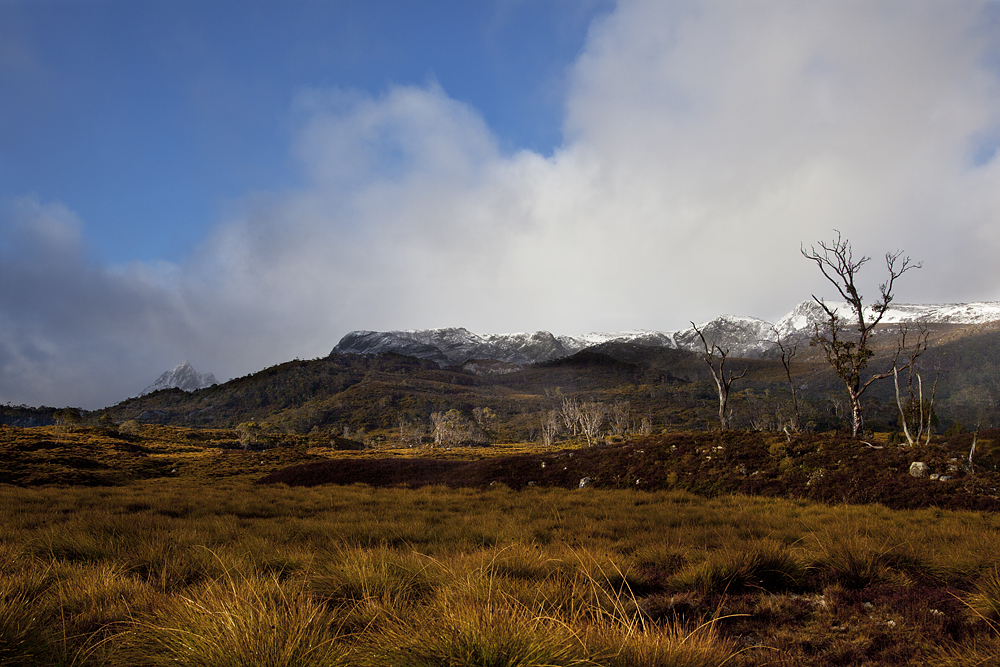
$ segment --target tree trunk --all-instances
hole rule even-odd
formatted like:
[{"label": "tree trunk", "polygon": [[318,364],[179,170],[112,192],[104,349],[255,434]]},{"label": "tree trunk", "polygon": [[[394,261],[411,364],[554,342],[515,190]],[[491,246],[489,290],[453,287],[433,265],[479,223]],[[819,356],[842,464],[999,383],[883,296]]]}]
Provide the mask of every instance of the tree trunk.
[{"label": "tree trunk", "polygon": [[724,391],[722,384],[717,381],[719,397],[719,417],[721,429],[724,431],[729,429],[729,420],[726,413],[728,398],[728,392]]},{"label": "tree trunk", "polygon": [[850,393],[850,398],[852,406],[852,437],[857,438],[863,431],[863,418],[860,393],[852,391]]}]

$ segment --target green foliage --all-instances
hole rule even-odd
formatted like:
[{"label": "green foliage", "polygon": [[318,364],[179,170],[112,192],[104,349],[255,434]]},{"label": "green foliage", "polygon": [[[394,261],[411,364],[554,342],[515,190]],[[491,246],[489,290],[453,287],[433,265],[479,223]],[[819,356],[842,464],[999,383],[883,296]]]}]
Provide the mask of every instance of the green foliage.
[{"label": "green foliage", "polygon": [[[130,436],[135,436],[140,434],[142,430],[142,423],[135,419],[129,419],[120,424],[118,428],[118,432],[123,435]],[[106,413],[102,418],[108,416]]]},{"label": "green foliage", "polygon": [[53,414],[57,425],[61,426],[72,427],[78,425],[82,419],[82,414],[79,408],[68,407],[61,410],[57,410]]},{"label": "green foliage", "polygon": [[240,423],[235,429],[241,445],[245,449],[252,449],[261,447],[267,443],[266,439],[263,434],[263,427],[256,422],[251,421]]},{"label": "green foliage", "polygon": [[942,434],[946,437],[949,437],[966,433],[966,429],[961,423],[956,421]]}]

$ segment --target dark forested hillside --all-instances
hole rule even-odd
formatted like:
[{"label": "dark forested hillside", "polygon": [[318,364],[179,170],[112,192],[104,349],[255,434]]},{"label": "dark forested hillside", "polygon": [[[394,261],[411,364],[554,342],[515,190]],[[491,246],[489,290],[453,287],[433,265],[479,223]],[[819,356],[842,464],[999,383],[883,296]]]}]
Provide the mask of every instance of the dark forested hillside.
[{"label": "dark forested hillside", "polygon": [[[470,423],[469,437],[482,441],[521,441],[538,439],[542,415],[571,401],[598,403],[626,411],[629,429],[658,432],[666,428],[707,429],[717,425],[718,400],[715,386],[702,356],[690,352],[635,344],[607,343],[555,361],[525,366],[473,360],[460,367],[439,368],[434,362],[391,353],[368,356],[336,353],[321,359],[284,363],[226,383],[190,393],[177,389],[155,392],[86,416],[91,422],[106,414],[117,423],[133,418],[141,422],[196,427],[232,427],[251,420],[280,431],[304,433],[317,429],[334,433],[397,432],[402,438],[408,428],[414,442],[430,435],[432,414],[455,411]],[[935,427],[938,433],[950,428],[993,427],[1000,423],[1000,331],[961,336],[943,330],[935,333],[937,342],[920,361],[926,399],[936,378]],[[792,414],[791,392],[783,364],[778,359],[728,359],[728,368],[748,374],[734,385],[730,404],[735,428],[776,429]],[[807,346],[800,349],[792,364],[802,427],[813,431],[845,427],[847,414],[841,385],[824,360]],[[875,383],[865,397],[867,427],[888,432],[899,427],[892,379]],[[886,343],[869,367],[874,372],[891,367],[890,348]],[[7,411],[5,420],[52,418],[46,411]],[[475,410],[489,409],[490,425],[472,426]]]}]

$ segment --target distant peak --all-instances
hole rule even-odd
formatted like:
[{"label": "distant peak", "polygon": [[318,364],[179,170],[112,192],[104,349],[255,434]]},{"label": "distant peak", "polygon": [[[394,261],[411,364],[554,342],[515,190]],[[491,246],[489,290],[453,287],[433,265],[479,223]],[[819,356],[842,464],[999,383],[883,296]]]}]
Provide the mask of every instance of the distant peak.
[{"label": "distant peak", "polygon": [[218,383],[213,373],[199,374],[192,366],[189,361],[186,360],[171,370],[163,373],[157,380],[139,394],[144,395],[165,389],[178,388],[184,391],[193,391],[209,387]]}]

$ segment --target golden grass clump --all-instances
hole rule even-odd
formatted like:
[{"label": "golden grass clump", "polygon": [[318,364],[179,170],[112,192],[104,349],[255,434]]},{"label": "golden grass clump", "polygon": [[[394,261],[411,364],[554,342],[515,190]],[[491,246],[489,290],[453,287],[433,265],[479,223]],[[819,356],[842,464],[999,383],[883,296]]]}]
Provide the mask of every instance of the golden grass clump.
[{"label": "golden grass clump", "polygon": [[9,563],[5,563],[4,575],[0,582],[0,664],[15,666],[41,664],[51,652],[51,644],[56,640],[50,623],[51,619],[39,608],[41,594],[47,586],[47,577],[42,573],[35,571],[13,571]]},{"label": "golden grass clump", "polygon": [[971,612],[977,617],[991,623],[1000,623],[1000,571],[995,567],[988,571],[976,582],[974,591],[968,598],[967,603]]},{"label": "golden grass clump", "polygon": [[342,639],[340,619],[336,609],[331,609],[307,594],[301,584],[281,584],[273,578],[235,575],[201,585],[188,596],[175,596],[149,619],[141,623],[135,637],[124,640],[123,654],[135,660],[134,664],[165,665],[183,664],[198,667],[333,667],[347,664],[348,646]]},{"label": "golden grass clump", "polygon": [[657,625],[639,622],[598,624],[589,629],[586,635],[587,644],[596,655],[603,656],[599,663],[611,667],[720,667],[724,665],[738,665],[739,650],[733,641],[721,638],[715,624],[710,622],[689,630],[678,624]]},{"label": "golden grass clump", "polygon": [[805,582],[806,568],[791,552],[788,546],[771,540],[754,540],[735,546],[725,547],[713,552],[702,562],[678,573],[670,582],[677,590],[696,590],[707,595],[777,592],[801,589]]},{"label": "golden grass clump", "polygon": [[473,602],[465,600],[458,604],[445,600],[420,613],[398,618],[385,625],[379,633],[368,638],[360,652],[361,663],[372,666],[391,665],[398,667],[508,667],[594,665],[587,658],[586,649],[568,626],[556,619],[538,616],[517,602],[499,596],[491,601]]}]

